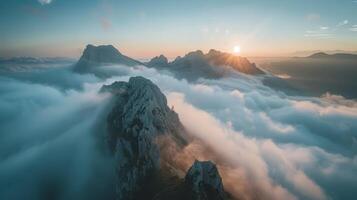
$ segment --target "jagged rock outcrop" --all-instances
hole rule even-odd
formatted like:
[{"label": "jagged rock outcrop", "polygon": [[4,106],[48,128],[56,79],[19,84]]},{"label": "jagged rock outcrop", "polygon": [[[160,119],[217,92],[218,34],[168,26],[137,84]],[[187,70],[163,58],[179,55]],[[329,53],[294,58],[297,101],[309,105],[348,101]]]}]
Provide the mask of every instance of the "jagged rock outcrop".
[{"label": "jagged rock outcrop", "polygon": [[133,66],[142,64],[142,63],[136,60],[122,54],[113,46],[111,45],[103,45],[97,46],[91,45],[87,45],[82,55],[77,63],[75,64],[74,68],[73,68],[75,72],[84,73],[94,73],[98,71],[95,71],[96,68],[104,65],[119,64],[130,66]]},{"label": "jagged rock outcrop", "polygon": [[133,77],[127,82],[116,82],[110,85],[103,86],[101,92],[109,92],[113,94],[115,101],[113,109],[108,116],[107,121],[109,136],[108,141],[111,149],[116,159],[116,166],[118,177],[117,191],[118,195],[118,199],[140,199],[137,195],[146,187],[145,184],[151,181],[161,168],[163,160],[161,160],[160,147],[158,141],[161,136],[167,136],[178,145],[185,145],[186,141],[183,127],[179,120],[178,115],[168,107],[166,97],[161,93],[160,89],[149,80],[142,77]]},{"label": "jagged rock outcrop", "polygon": [[147,66],[152,67],[159,67],[157,68],[167,67],[168,63],[169,63],[167,58],[163,55],[159,55],[161,56],[157,56],[153,58],[147,63],[146,64]]},{"label": "jagged rock outcrop", "polygon": [[227,199],[227,195],[224,190],[222,180],[220,176],[216,166],[210,161],[198,161],[196,160],[190,169],[189,169],[185,178],[185,186],[189,189],[191,198],[189,199],[200,200],[222,200]]},{"label": "jagged rock outcrop", "polygon": [[119,81],[109,85],[105,85],[101,88],[101,92],[110,92],[113,96],[113,106],[107,118],[108,136],[108,143],[111,151],[115,159],[115,165],[117,176],[117,200],[151,199],[162,200],[189,199],[196,200],[211,199],[217,200],[226,199],[221,178],[216,167],[213,163],[208,161],[202,162],[196,161],[184,177],[177,174],[180,170],[184,173],[185,169],[181,169],[175,161],[175,152],[177,153],[183,149],[189,140],[184,128],[175,112],[167,106],[167,100],[158,87],[149,80],[142,77],[131,77],[128,82]]},{"label": "jagged rock outcrop", "polygon": [[185,78],[189,80],[195,80],[201,77],[206,78],[220,78],[226,76],[231,72],[228,70],[234,70],[238,71],[242,73],[255,75],[260,74],[264,74],[264,72],[257,67],[254,63],[250,63],[248,59],[243,57],[237,56],[231,54],[218,51],[212,49],[206,54],[199,50],[190,52],[183,57],[177,57],[174,61],[170,62],[166,62],[160,61],[163,57],[156,57],[146,64],[150,67],[160,68],[158,69],[164,68],[173,72],[177,77],[181,78]]}]

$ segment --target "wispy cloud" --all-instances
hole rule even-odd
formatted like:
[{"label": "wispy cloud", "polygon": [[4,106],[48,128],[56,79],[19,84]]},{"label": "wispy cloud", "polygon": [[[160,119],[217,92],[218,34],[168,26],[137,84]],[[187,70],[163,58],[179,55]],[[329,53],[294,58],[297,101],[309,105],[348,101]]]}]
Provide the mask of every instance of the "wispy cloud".
[{"label": "wispy cloud", "polygon": [[350,31],[357,32],[357,25],[353,25],[350,29]]},{"label": "wispy cloud", "polygon": [[321,26],[320,29],[323,30],[328,30],[330,28],[326,26]]},{"label": "wispy cloud", "polygon": [[52,1],[53,0],[38,0],[38,2],[42,5],[50,4]]},{"label": "wispy cloud", "polygon": [[325,31],[329,29],[322,29],[321,26],[319,30],[309,30],[305,31],[304,37],[314,38],[319,39],[323,39],[332,38],[333,36],[334,35]]},{"label": "wispy cloud", "polygon": [[318,38],[323,39],[332,38],[333,35],[332,34],[324,33],[307,33],[303,35],[306,37],[314,38]]},{"label": "wispy cloud", "polygon": [[336,25],[339,26],[337,27],[346,25],[350,22],[348,20],[345,20],[340,22]]}]

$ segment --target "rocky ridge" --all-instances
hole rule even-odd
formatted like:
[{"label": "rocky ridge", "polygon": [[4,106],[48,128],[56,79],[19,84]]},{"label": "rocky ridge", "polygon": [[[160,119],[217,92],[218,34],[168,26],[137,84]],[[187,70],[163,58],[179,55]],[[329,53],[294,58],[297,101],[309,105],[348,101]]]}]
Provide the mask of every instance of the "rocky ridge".
[{"label": "rocky ridge", "polygon": [[147,63],[146,62],[147,66],[151,67],[155,67],[160,68],[167,67],[169,64],[168,59],[163,55],[159,55],[161,56],[157,56],[153,58]]},{"label": "rocky ridge", "polygon": [[116,64],[128,66],[132,66],[141,65],[158,69],[159,70],[167,70],[172,72],[176,77],[185,79],[192,81],[202,78],[220,78],[228,75],[235,71],[253,75],[264,74],[264,72],[257,67],[246,58],[227,53],[222,52],[212,49],[206,54],[199,50],[191,52],[182,57],[178,57],[170,63],[167,58],[163,55],[155,57],[145,64],[122,54],[114,47],[111,45],[103,45],[99,46],[87,45],[79,61],[74,65],[73,70],[79,73],[92,73],[99,77],[106,78],[115,75],[113,71],[106,71],[100,66],[106,66]]},{"label": "rocky ridge", "polygon": [[190,80],[194,80],[201,77],[206,78],[220,78],[228,75],[233,70],[243,73],[253,75],[264,74],[264,72],[257,67],[254,63],[250,63],[248,59],[243,57],[237,56],[212,49],[206,54],[199,50],[190,52],[183,57],[177,57],[173,62],[167,62],[167,58],[162,55],[160,57],[156,57],[151,60],[146,64],[147,66],[162,69],[166,69],[173,72],[180,78],[186,78]]},{"label": "rocky ridge", "polygon": [[[118,200],[143,199],[203,199],[209,195],[213,194],[212,191],[218,191],[214,199],[219,199],[223,193],[223,186],[218,172],[213,163],[196,161],[186,176],[186,181],[175,172],[175,170],[181,170],[170,160],[171,156],[163,156],[168,154],[168,148],[174,146],[178,152],[188,143],[189,139],[182,124],[181,123],[177,114],[167,106],[167,100],[158,87],[149,80],[142,77],[133,77],[127,82],[115,82],[110,85],[106,85],[102,87],[101,92],[110,92],[113,96],[113,106],[107,118],[108,136],[108,144],[115,160],[115,166],[117,174],[117,182],[116,187]],[[162,137],[166,141],[170,141],[169,146],[162,145]],[[201,185],[205,187],[197,187],[197,183]],[[195,174],[198,170],[199,175]]]},{"label": "rocky ridge", "polygon": [[108,130],[109,134],[108,143],[116,159],[118,179],[117,189],[118,193],[118,199],[135,199],[135,193],[141,190],[140,185],[146,182],[149,177],[159,171],[161,165],[160,148],[157,142],[159,136],[167,136],[183,146],[185,142],[182,132],[184,131],[177,114],[168,108],[166,99],[157,86],[150,81],[141,77],[133,77],[127,82],[115,82],[110,85],[102,87],[102,91],[112,93],[115,97],[115,101],[114,106],[107,119]]}]

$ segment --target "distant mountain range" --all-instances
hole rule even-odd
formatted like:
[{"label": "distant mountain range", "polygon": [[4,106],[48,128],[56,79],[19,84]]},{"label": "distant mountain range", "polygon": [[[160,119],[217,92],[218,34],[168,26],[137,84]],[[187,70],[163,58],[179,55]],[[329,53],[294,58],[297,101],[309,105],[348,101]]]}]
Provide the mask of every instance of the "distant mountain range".
[{"label": "distant mountain range", "polygon": [[28,57],[14,57],[12,58],[0,58],[0,64],[49,64],[67,63],[71,63],[75,62],[75,59],[70,58],[58,57],[48,57],[44,58]]},{"label": "distant mountain range", "polygon": [[247,58],[237,56],[227,53],[219,52],[221,51],[211,50],[206,54],[199,50],[187,54],[183,57],[178,57],[170,63],[167,58],[162,55],[155,57],[145,64],[141,62],[124,55],[117,50],[114,46],[110,45],[95,46],[91,45],[87,45],[80,59],[74,67],[74,71],[81,73],[94,73],[99,76],[104,76],[109,74],[102,74],[97,70],[102,66],[117,64],[131,66],[142,65],[160,70],[166,70],[170,71],[180,78],[185,78],[189,80],[195,80],[201,77],[206,78],[218,78],[226,76],[233,70],[243,73],[253,75],[264,74],[264,72],[257,67],[254,63],[250,63]]},{"label": "distant mountain range", "polygon": [[63,65],[69,66],[76,62],[76,60],[71,58],[55,57],[44,58],[24,57],[15,57],[13,58],[0,58],[0,73],[1,73],[24,72],[35,68],[49,67],[58,66],[65,66]]},{"label": "distant mountain range", "polygon": [[[328,92],[334,94],[342,95],[347,98],[357,98],[357,93],[355,88],[357,88],[357,54],[337,53],[333,54],[329,54],[322,52],[318,52],[306,57],[299,57],[287,58],[279,60],[266,61],[259,66],[279,77],[287,77],[283,80],[294,88],[301,91],[305,91],[307,95],[313,95],[320,96]],[[273,85],[278,86],[282,85],[280,80],[280,82]],[[268,83],[265,79],[263,83]],[[273,87],[270,83],[269,86]]]},{"label": "distant mountain range", "polygon": [[313,54],[305,58],[314,58],[331,59],[357,59],[357,54],[338,53],[332,54],[328,54],[323,52],[320,52]]},{"label": "distant mountain range", "polygon": [[310,51],[297,51],[293,53],[289,54],[289,56],[298,57],[305,57],[318,53],[323,52],[327,54],[357,54],[357,51],[353,51],[339,50],[329,50],[325,51],[321,50],[312,50]]},{"label": "distant mountain range", "polygon": [[150,60],[150,62],[146,63],[147,66],[152,67],[170,70],[176,74],[179,78],[186,78],[190,80],[196,79],[200,77],[209,78],[218,78],[223,77],[229,74],[231,69],[242,73],[254,75],[260,74],[264,74],[264,72],[258,68],[256,66],[254,63],[250,63],[247,58],[241,57],[211,49],[207,54],[205,54],[199,50],[192,52],[190,52],[183,57],[177,57],[173,62],[168,62],[168,60],[165,56],[161,55]]}]

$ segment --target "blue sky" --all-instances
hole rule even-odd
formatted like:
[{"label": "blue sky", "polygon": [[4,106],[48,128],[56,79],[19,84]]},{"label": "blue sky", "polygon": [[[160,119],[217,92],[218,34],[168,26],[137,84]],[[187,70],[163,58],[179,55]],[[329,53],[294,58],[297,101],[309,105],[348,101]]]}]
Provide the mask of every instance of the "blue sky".
[{"label": "blue sky", "polygon": [[0,0],[0,57],[19,56],[59,56],[78,57],[86,44],[113,44],[126,54],[138,58],[147,58],[160,54],[164,54],[172,57],[183,54],[190,50],[201,49],[205,51],[211,48],[227,51],[231,51],[235,45],[240,45],[244,56],[277,56],[297,51],[312,50],[334,50],[338,49],[353,51],[357,50],[357,1],[351,0],[277,0],[273,1],[261,0],[189,0],[174,1],[168,0],[150,1],[144,0],[128,1],[94,0]]}]

